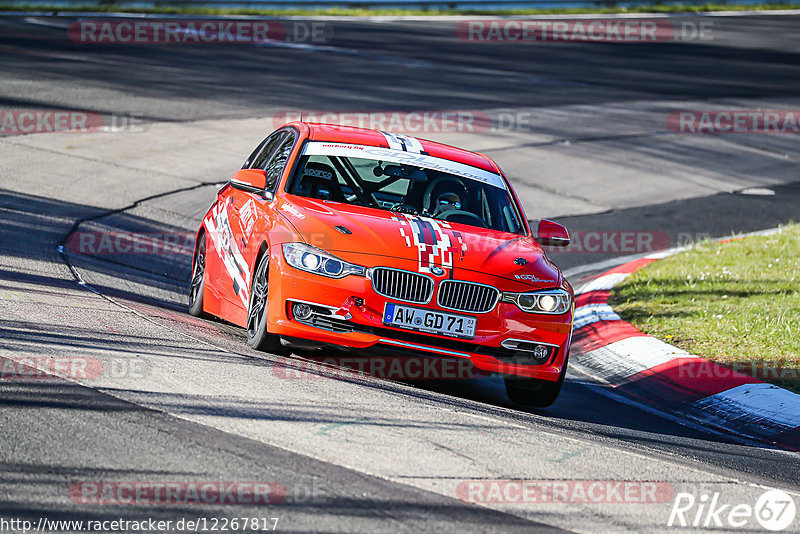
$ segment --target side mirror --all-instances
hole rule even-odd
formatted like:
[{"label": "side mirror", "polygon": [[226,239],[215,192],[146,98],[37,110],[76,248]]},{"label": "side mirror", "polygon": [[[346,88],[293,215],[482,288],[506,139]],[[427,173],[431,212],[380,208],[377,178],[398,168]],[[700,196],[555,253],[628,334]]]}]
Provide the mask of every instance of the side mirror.
[{"label": "side mirror", "polygon": [[558,246],[562,247],[570,245],[570,238],[569,233],[565,227],[559,224],[543,218],[539,223],[538,228],[538,236],[535,240],[540,244],[546,246]]},{"label": "side mirror", "polygon": [[264,194],[267,182],[267,178],[266,171],[259,169],[241,169],[235,173],[230,182],[231,186],[237,189],[251,192]]}]

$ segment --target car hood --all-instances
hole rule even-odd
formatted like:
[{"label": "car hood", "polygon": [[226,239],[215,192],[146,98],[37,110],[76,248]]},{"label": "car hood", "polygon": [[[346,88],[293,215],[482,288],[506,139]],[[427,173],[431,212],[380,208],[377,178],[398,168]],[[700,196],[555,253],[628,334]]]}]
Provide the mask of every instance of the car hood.
[{"label": "car hood", "polygon": [[293,196],[278,199],[277,208],[292,224],[308,244],[340,255],[345,259],[373,267],[379,256],[407,261],[407,268],[427,273],[442,267],[449,276],[449,271],[462,269],[504,278],[529,288],[538,289],[558,287],[562,281],[560,270],[545,256],[541,248],[532,238],[508,233],[382,210]]}]

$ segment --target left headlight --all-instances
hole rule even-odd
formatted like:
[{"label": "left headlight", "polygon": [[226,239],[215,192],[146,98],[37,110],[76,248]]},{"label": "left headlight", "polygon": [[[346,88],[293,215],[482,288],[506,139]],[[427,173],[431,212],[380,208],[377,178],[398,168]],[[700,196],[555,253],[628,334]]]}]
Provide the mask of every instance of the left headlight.
[{"label": "left headlight", "polygon": [[302,243],[287,243],[282,246],[284,258],[289,265],[300,270],[332,278],[342,278],[349,275],[365,276],[366,271],[365,267],[346,262],[329,253]]},{"label": "left headlight", "polygon": [[558,314],[562,314],[569,310],[571,305],[571,296],[567,291],[560,289],[537,291],[521,293],[505,292],[502,294],[501,301],[515,304],[522,310],[531,313]]}]

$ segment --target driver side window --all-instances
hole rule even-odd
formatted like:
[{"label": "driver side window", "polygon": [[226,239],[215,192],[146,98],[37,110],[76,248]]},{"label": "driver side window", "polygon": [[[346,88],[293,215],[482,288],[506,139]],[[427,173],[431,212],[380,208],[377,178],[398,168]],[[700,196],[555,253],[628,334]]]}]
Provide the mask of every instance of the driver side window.
[{"label": "driver side window", "polygon": [[272,134],[262,142],[260,146],[254,151],[245,163],[244,167],[254,169],[264,169],[272,156],[276,151],[281,142],[288,133],[285,131],[280,131]]},{"label": "driver side window", "polygon": [[293,133],[287,133],[275,151],[274,154],[264,168],[267,174],[267,182],[266,191],[274,191],[276,185],[282,175],[294,145],[295,137]]}]

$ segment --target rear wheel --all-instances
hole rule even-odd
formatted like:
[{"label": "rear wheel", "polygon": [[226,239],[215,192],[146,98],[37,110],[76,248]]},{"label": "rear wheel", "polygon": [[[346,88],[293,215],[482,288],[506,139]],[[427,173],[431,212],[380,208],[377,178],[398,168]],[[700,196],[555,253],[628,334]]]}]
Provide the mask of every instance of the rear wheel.
[{"label": "rear wheel", "polygon": [[268,332],[267,327],[267,305],[269,274],[269,252],[267,249],[257,262],[251,286],[250,300],[248,308],[247,329],[247,342],[249,346],[258,350],[276,353],[286,353],[287,351],[281,344],[277,336]]},{"label": "rear wheel", "polygon": [[568,355],[557,381],[550,381],[539,379],[523,377],[505,377],[505,383],[506,389],[509,399],[513,402],[521,405],[542,408],[552,405],[558,397],[564,381],[566,373],[568,360]]},{"label": "rear wheel", "polygon": [[203,308],[204,281],[205,275],[205,259],[206,255],[205,232],[203,232],[198,239],[196,246],[196,252],[193,260],[192,271],[192,276],[190,284],[189,305],[189,313],[194,316],[199,317],[204,315]]}]

